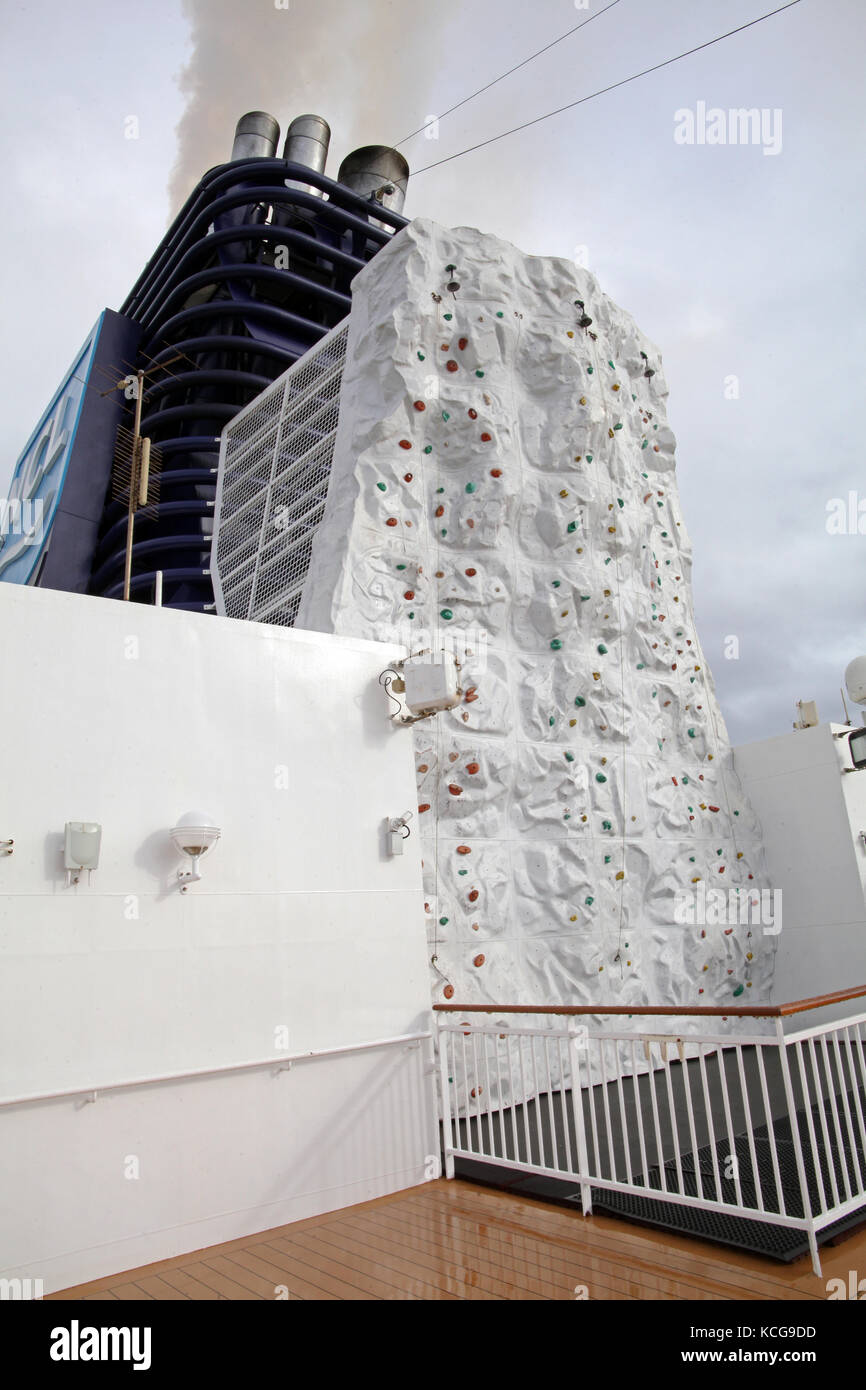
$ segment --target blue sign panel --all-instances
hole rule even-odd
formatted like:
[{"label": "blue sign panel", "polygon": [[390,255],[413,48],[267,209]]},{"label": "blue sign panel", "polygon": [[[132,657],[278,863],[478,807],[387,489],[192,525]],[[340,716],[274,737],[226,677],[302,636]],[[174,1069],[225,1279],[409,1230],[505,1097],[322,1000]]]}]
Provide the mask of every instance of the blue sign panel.
[{"label": "blue sign panel", "polygon": [[28,442],[16,466],[6,498],[0,499],[0,581],[27,584],[33,579],[48,544],[73,448],[103,319],[101,315]]}]

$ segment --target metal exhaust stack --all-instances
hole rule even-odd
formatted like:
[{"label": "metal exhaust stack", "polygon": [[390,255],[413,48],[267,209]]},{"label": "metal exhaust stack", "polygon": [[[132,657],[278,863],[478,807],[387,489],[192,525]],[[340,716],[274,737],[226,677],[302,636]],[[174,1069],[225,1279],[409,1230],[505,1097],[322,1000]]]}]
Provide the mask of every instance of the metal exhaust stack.
[{"label": "metal exhaust stack", "polygon": [[362,197],[376,196],[376,200],[385,208],[400,213],[404,205],[410,172],[408,164],[401,154],[391,147],[375,145],[360,148],[349,154],[341,163],[338,175],[338,181]]},{"label": "metal exhaust stack", "polygon": [[[283,158],[292,162],[300,164],[324,175],[331,133],[328,123],[320,116],[308,114],[294,118],[288,126],[283,151]],[[321,197],[321,190],[290,179],[286,186],[299,188]]]},{"label": "metal exhaust stack", "polygon": [[269,114],[261,111],[255,111],[244,114],[237,123],[230,161],[232,162],[254,158],[275,158],[280,128],[277,120]]}]

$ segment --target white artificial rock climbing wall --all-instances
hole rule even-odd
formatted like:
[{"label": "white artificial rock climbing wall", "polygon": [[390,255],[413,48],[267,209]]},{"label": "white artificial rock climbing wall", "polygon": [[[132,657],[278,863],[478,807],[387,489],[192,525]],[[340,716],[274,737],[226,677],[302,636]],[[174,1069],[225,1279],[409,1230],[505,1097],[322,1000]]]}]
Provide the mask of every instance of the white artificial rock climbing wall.
[{"label": "white artificial rock climbing wall", "polygon": [[[750,1003],[769,998],[776,940],[755,924],[682,925],[675,920],[675,893],[709,886],[729,891],[764,886],[758,825],[734,774],[728,738],[693,621],[690,547],[679,505],[666,388],[657,349],[600,289],[594,276],[565,260],[528,256],[496,237],[416,218],[356,278],[340,419],[325,517],[317,536],[296,626],[404,642],[415,650],[450,643],[463,662],[460,707],[405,732],[415,743],[434,999],[464,1002]],[[576,298],[583,300],[593,326],[581,330]]]}]

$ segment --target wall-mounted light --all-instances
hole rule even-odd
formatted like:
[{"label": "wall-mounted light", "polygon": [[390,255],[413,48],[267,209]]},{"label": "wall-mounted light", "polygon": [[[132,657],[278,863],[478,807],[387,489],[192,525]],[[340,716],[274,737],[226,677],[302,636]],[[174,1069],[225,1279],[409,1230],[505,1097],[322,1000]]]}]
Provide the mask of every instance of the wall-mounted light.
[{"label": "wall-mounted light", "polygon": [[97,868],[101,843],[101,827],[98,823],[84,822],[67,822],[65,826],[64,849],[64,862],[67,886],[79,883],[82,872],[86,870],[88,874],[88,886],[91,881],[93,871]]},{"label": "wall-mounted light", "polygon": [[200,812],[186,812],[169,832],[172,841],[179,853],[189,857],[191,861],[191,868],[178,870],[178,881],[182,892],[186,892],[191,883],[200,881],[201,875],[198,869],[199,860],[214,846],[222,833],[210,817]]}]

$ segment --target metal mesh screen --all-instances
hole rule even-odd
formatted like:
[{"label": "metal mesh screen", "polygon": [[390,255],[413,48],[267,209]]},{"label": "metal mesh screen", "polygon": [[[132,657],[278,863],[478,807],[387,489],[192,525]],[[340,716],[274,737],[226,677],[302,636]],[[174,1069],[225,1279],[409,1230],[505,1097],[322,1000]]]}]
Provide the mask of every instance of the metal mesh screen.
[{"label": "metal mesh screen", "polygon": [[349,325],[348,317],[230,422],[223,431],[215,515],[212,563],[217,611],[226,616],[293,626],[311,557],[313,539],[324,514],[339,415],[339,402]]}]

